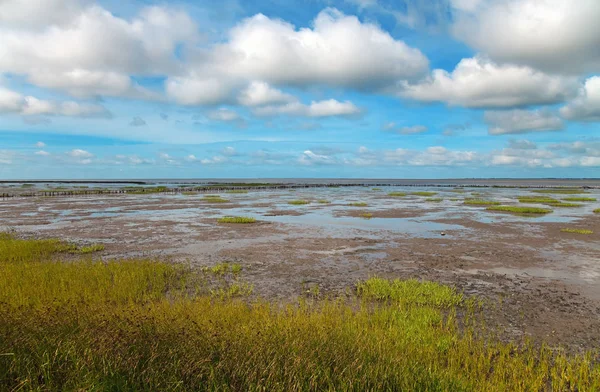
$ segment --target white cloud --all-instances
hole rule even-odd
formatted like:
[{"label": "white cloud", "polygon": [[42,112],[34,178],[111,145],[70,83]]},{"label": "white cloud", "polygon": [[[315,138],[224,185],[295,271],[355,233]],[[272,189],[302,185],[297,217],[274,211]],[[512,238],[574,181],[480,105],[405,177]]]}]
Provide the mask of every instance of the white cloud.
[{"label": "white cloud", "polygon": [[340,102],[333,99],[321,101],[313,101],[310,105],[306,105],[299,102],[295,102],[277,106],[268,106],[256,108],[253,112],[257,115],[262,116],[289,115],[294,116],[317,117],[350,116],[360,115],[361,110],[349,101]]},{"label": "white cloud", "polygon": [[238,97],[238,101],[245,106],[258,106],[289,103],[297,100],[294,96],[285,93],[268,85],[267,83],[254,81],[245,89],[241,91]]},{"label": "white cloud", "polygon": [[40,141],[38,142],[34,145],[38,148],[42,148],[46,147],[46,144],[43,142]]},{"label": "white cloud", "polygon": [[535,143],[528,140],[522,139],[518,140],[512,139],[508,142],[510,150],[511,149],[518,150],[532,150],[537,149],[537,145]]},{"label": "white cloud", "polygon": [[455,14],[454,34],[472,47],[498,61],[527,65],[550,72],[578,73],[583,72],[598,72],[600,68],[600,22],[600,2],[596,0],[485,0],[478,1],[453,0],[454,5],[460,10]]},{"label": "white cloud", "polygon": [[207,117],[211,120],[216,121],[229,122],[242,120],[241,119],[240,115],[236,112],[232,110],[224,108],[219,109],[214,111],[208,112]]},{"label": "white cloud", "polygon": [[417,126],[403,127],[399,129],[398,128],[398,133],[405,135],[418,134],[426,132],[428,128],[426,126],[420,125],[415,125]]},{"label": "white cloud", "polygon": [[47,0],[40,2],[6,0],[0,4],[0,15],[13,23],[2,23],[0,29],[0,71],[26,76],[29,82],[39,86],[63,90],[77,96],[112,95],[139,96],[148,93],[131,82],[130,75],[159,75],[175,71],[179,65],[174,54],[180,44],[196,41],[196,25],[186,13],[167,7],[152,6],[144,8],[130,20],[116,16],[98,5],[70,0]]},{"label": "white cloud", "polygon": [[48,152],[43,150],[41,150],[36,152],[33,154],[40,156],[48,156],[52,155]]},{"label": "white cloud", "polygon": [[480,57],[462,59],[451,73],[441,69],[434,70],[431,76],[416,84],[402,83],[399,92],[400,96],[426,102],[445,102],[450,105],[474,108],[506,108],[562,102],[576,91],[576,79],[547,75],[528,67],[509,65],[500,65]]},{"label": "white cloud", "polygon": [[234,156],[238,155],[238,154],[234,147],[228,146],[221,150],[221,154],[225,156]]},{"label": "white cloud", "polygon": [[563,129],[564,125],[561,119],[550,111],[540,110],[529,111],[521,110],[513,110],[509,111],[489,111],[484,113],[484,121],[489,125],[488,132],[490,135],[513,134],[517,134],[535,132],[558,131]]},{"label": "white cloud", "polygon": [[73,158],[91,158],[95,156],[91,153],[85,150],[79,149],[74,149],[68,152],[67,151],[67,155]]},{"label": "white cloud", "polygon": [[568,119],[578,121],[600,121],[600,76],[595,76],[586,80],[584,85],[580,90],[578,97],[577,97],[567,105],[560,109],[561,115]]},{"label": "white cloud", "polygon": [[583,155],[596,157],[600,157],[600,141],[577,141],[573,142],[566,142],[550,144],[547,148],[550,150],[565,151],[570,154],[579,155]]},{"label": "white cloud", "polygon": [[[354,16],[348,16],[335,9],[329,8],[319,13],[313,22],[313,28],[297,28],[284,21],[270,18],[261,14],[245,19],[229,31],[227,42],[196,53],[188,68],[187,74],[169,78],[166,82],[167,93],[172,100],[182,104],[192,105],[213,104],[226,102],[239,90],[256,81],[272,85],[290,85],[297,86],[320,85],[366,89],[377,89],[399,80],[412,79],[422,76],[427,70],[428,60],[419,50],[408,46],[374,24],[362,23]],[[239,101],[247,105],[256,105],[292,102],[291,98],[263,84],[251,84],[249,89],[258,91],[243,91]]]},{"label": "white cloud", "polygon": [[78,117],[111,117],[110,112],[104,107],[100,105],[79,103],[73,101],[59,102],[41,100],[35,97],[29,96],[24,96],[19,93],[9,90],[0,86],[0,112],[20,114],[26,116],[51,115]]},{"label": "white cloud", "polygon": [[326,165],[339,164],[338,160],[334,157],[327,155],[321,154],[317,154],[310,150],[307,150],[303,152],[297,162],[303,165]]}]

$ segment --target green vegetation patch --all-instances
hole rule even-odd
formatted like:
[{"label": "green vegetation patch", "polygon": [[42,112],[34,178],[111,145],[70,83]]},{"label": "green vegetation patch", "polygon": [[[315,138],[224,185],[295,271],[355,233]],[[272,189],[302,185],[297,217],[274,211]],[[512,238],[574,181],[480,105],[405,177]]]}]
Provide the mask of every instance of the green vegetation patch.
[{"label": "green vegetation patch", "polygon": [[589,193],[581,189],[567,189],[555,188],[553,189],[539,189],[533,190],[531,191],[535,193],[546,194],[580,194]]},{"label": "green vegetation patch", "polygon": [[241,224],[248,224],[255,223],[256,219],[252,217],[238,216],[224,216],[226,217],[219,218],[218,221],[220,223]]},{"label": "green vegetation patch", "polygon": [[234,190],[230,190],[226,191],[226,193],[233,194],[247,194],[248,192],[248,190],[242,190],[236,189]]},{"label": "green vegetation patch", "polygon": [[486,210],[493,211],[508,212],[520,214],[547,214],[553,211],[550,209],[532,207],[510,206],[491,206],[486,208],[488,209]]},{"label": "green vegetation patch", "polygon": [[288,204],[293,205],[306,205],[310,203],[310,201],[304,200],[291,200],[293,201],[289,201]]},{"label": "green vegetation patch", "polygon": [[522,196],[518,198],[519,202],[524,203],[533,203],[540,204],[553,203],[560,202],[560,200],[549,197],[543,196]]},{"label": "green vegetation patch", "polygon": [[562,199],[565,201],[584,202],[593,202],[598,200],[596,198],[586,197],[569,197]]},{"label": "green vegetation patch", "polygon": [[575,203],[553,202],[555,203],[545,203],[548,205],[553,207],[566,208],[571,208],[582,207],[585,205],[581,204]]},{"label": "green vegetation patch", "polygon": [[364,202],[352,202],[354,203],[350,203],[349,206],[356,207],[364,207],[368,206],[368,203]]},{"label": "green vegetation patch", "polygon": [[479,205],[483,206],[494,205],[500,205],[501,203],[497,201],[488,200],[480,199],[465,199],[464,204],[467,205]]},{"label": "green vegetation patch", "polygon": [[561,231],[562,232],[580,234],[584,234],[586,235],[593,234],[593,231],[591,230],[585,229],[567,228],[562,228]]},{"label": "green vegetation patch", "polygon": [[[9,254],[0,263],[0,390],[69,391],[81,390],[112,391],[176,390],[187,391],[234,390],[244,391],[351,390],[462,391],[565,390],[592,391],[600,389],[600,366],[591,353],[572,356],[541,346],[511,344],[483,337],[476,316],[458,320],[458,314],[476,315],[473,303],[454,288],[430,282],[373,278],[356,284],[356,295],[345,301],[320,300],[317,285],[312,299],[286,305],[237,298],[251,292],[252,288],[237,277],[233,264],[221,263],[198,271],[178,264],[143,260],[69,263],[34,258],[17,260]],[[49,243],[30,243],[31,248],[46,249]],[[205,280],[217,284],[206,291],[202,288]]]},{"label": "green vegetation patch", "polygon": [[209,203],[227,203],[231,201],[228,199],[222,198],[221,196],[217,195],[207,195],[203,197],[203,200]]},{"label": "green vegetation patch", "polygon": [[331,202],[329,200],[323,199],[321,199],[317,201],[320,204],[330,204]]},{"label": "green vegetation patch", "polygon": [[411,195],[420,196],[424,196],[426,197],[433,196],[437,195],[437,192],[433,192],[422,191],[418,192],[412,192]]},{"label": "green vegetation patch", "polygon": [[403,192],[392,192],[388,193],[388,196],[395,197],[402,197],[407,196],[407,193]]},{"label": "green vegetation patch", "polygon": [[429,202],[438,203],[443,201],[443,198],[428,198],[424,200],[427,202]]},{"label": "green vegetation patch", "polygon": [[375,187],[375,188],[370,189],[373,191],[382,191],[382,189],[380,188]]},{"label": "green vegetation patch", "polygon": [[372,213],[361,213],[359,216],[362,218],[366,219],[370,219],[374,216],[373,215]]},{"label": "green vegetation patch", "polygon": [[596,208],[598,209],[594,209],[593,212],[594,213],[600,213],[600,208]]}]

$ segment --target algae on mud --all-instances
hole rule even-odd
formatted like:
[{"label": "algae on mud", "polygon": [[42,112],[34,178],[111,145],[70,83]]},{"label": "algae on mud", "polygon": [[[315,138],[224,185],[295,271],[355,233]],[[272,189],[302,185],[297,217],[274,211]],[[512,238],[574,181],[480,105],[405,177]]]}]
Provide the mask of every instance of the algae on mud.
[{"label": "algae on mud", "polygon": [[[0,343],[0,389],[11,390],[302,390],[597,390],[600,386],[600,367],[591,354],[572,356],[541,346],[509,344],[481,336],[476,304],[454,289],[437,283],[372,278],[358,284],[352,298],[301,301],[287,306],[262,301],[206,294],[202,289],[203,279],[211,276],[182,265],[157,261],[131,260],[62,262],[51,258],[57,255],[54,241],[21,240],[5,234],[0,239],[0,244],[11,253],[0,256]],[[219,281],[234,270],[232,266],[215,265],[209,268]]]}]

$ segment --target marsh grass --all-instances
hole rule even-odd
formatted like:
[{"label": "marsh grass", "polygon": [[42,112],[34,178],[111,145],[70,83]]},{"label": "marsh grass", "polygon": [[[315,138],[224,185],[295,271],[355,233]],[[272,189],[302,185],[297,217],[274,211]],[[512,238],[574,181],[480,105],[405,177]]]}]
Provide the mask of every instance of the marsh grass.
[{"label": "marsh grass", "polygon": [[207,195],[203,197],[203,201],[205,201],[209,203],[227,203],[231,201],[228,199],[222,198],[221,196],[217,195]]},{"label": "marsh grass", "polygon": [[354,207],[367,207],[368,205],[368,203],[364,202],[352,202],[354,203],[350,203],[347,205]]},{"label": "marsh grass", "polygon": [[425,201],[427,202],[438,203],[443,201],[443,198],[426,198]]},{"label": "marsh grass", "polygon": [[594,213],[600,213],[600,208],[596,208],[598,209],[594,209],[593,212]]},{"label": "marsh grass", "polygon": [[424,191],[420,191],[418,192],[412,192],[411,195],[420,196],[424,196],[426,197],[433,196],[437,195],[437,192],[430,192]]},{"label": "marsh grass", "polygon": [[77,245],[55,239],[24,239],[16,237],[14,233],[0,232],[0,262],[23,262],[35,260],[47,260],[51,259],[58,254],[90,254],[104,250],[104,245],[100,244],[93,244],[88,246],[78,247]]},{"label": "marsh grass", "polygon": [[565,189],[555,188],[553,189],[536,189],[531,191],[535,193],[546,194],[582,194],[589,193],[581,189]]},{"label": "marsh grass", "polygon": [[317,201],[320,204],[330,204],[331,202],[329,200],[323,199],[321,199]]},{"label": "marsh grass", "polygon": [[500,205],[501,203],[497,201],[488,200],[480,199],[465,199],[464,202],[465,205],[479,205],[483,206],[496,205]]},{"label": "marsh grass", "polygon": [[[317,285],[312,298],[288,305],[272,304],[262,300],[250,301],[244,297],[250,289],[233,275],[233,265],[196,272],[182,265],[150,261],[64,262],[35,258],[4,257],[0,268],[0,390],[72,391],[79,390],[110,391],[190,390],[199,391],[222,390],[259,391],[339,390],[502,391],[522,390],[591,391],[600,389],[600,367],[590,353],[571,357],[543,346],[509,344],[481,337],[471,301],[454,289],[437,283],[373,278],[357,284],[354,297],[346,300],[322,300]],[[201,279],[229,280],[228,286],[216,286],[207,294],[193,289]],[[463,327],[459,327],[459,310],[467,314]],[[37,249],[46,249],[49,243],[42,243]]]},{"label": "marsh grass", "polygon": [[219,223],[236,224],[249,224],[256,223],[256,219],[252,217],[238,216],[224,216],[226,217],[219,218],[218,221]]},{"label": "marsh grass", "polygon": [[388,193],[388,196],[395,197],[403,197],[407,196],[407,193],[403,192],[392,192]]},{"label": "marsh grass", "polygon": [[372,213],[361,213],[359,216],[362,218],[366,219],[370,219],[374,216],[373,215]]},{"label": "marsh grass", "polygon": [[548,209],[532,207],[514,206],[490,206],[485,209],[491,211],[508,212],[520,214],[547,214],[552,212],[552,210]]},{"label": "marsh grass", "polygon": [[584,229],[568,228],[562,228],[561,231],[562,232],[580,234],[584,234],[588,235],[589,234],[593,234],[593,231],[588,229]]},{"label": "marsh grass", "polygon": [[560,202],[560,200],[549,197],[543,196],[520,196],[522,197],[518,197],[518,201],[522,203],[532,203],[539,204],[556,203]]},{"label": "marsh grass", "polygon": [[103,251],[106,247],[102,244],[93,244],[91,245],[82,247],[76,250],[76,253],[81,254],[88,254]]},{"label": "marsh grass", "polygon": [[191,191],[186,191],[182,192],[182,195],[189,196],[197,195],[198,193],[199,192]]},{"label": "marsh grass", "polygon": [[376,187],[371,189],[373,191],[382,191],[382,188],[378,188]]},{"label": "marsh grass", "polygon": [[241,190],[238,189],[234,190],[229,190],[224,193],[235,194],[247,194],[248,192],[248,190]]},{"label": "marsh grass", "polygon": [[558,201],[560,202],[546,203],[546,204],[553,207],[566,208],[574,208],[581,207],[585,206],[583,204],[575,203],[566,203],[562,202]]},{"label": "marsh grass", "polygon": [[310,201],[304,200],[291,200],[293,201],[288,201],[288,204],[293,205],[306,205],[310,203]]},{"label": "marsh grass", "polygon": [[586,197],[569,197],[561,199],[565,201],[576,202],[594,202],[598,200],[596,198]]}]

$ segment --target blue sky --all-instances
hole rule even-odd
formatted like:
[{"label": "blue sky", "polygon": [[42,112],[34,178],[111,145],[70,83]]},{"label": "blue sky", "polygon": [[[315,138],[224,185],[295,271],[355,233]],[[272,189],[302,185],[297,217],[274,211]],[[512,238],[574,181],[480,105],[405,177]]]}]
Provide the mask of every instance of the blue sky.
[{"label": "blue sky", "polygon": [[59,0],[30,1],[6,0],[0,4],[0,179],[67,178],[354,177],[401,178],[490,177],[598,177],[600,172],[600,71],[600,4],[595,0],[350,0],[260,1],[186,2]]}]

